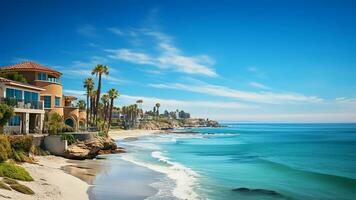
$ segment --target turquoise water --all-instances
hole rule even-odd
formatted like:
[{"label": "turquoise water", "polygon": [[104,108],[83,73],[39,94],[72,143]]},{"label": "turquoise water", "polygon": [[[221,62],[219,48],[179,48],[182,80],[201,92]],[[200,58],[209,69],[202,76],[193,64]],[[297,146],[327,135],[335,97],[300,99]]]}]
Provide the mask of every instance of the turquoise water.
[{"label": "turquoise water", "polygon": [[[356,124],[229,124],[228,127],[218,128],[200,128],[178,131],[198,131],[200,134],[171,134],[146,137],[133,142],[123,142],[130,147],[131,153],[124,155],[123,158],[167,175],[167,178],[156,183],[155,187],[162,192],[149,199],[212,199],[216,200],[231,199],[314,199],[356,199]],[[281,195],[272,195],[261,193],[244,193],[231,190],[241,187],[255,189],[263,189],[277,192]]]}]

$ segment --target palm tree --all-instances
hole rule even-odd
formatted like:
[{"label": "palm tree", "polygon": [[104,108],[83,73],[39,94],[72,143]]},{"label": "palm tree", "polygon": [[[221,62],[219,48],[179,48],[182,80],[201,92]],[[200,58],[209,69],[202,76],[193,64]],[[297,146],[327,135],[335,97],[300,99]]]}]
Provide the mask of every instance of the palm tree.
[{"label": "palm tree", "polygon": [[96,118],[98,111],[99,102],[101,90],[101,82],[102,74],[107,75],[109,74],[109,70],[107,66],[106,65],[98,64],[92,71],[92,75],[94,75],[98,76],[98,80],[97,95],[96,99],[97,99],[95,108],[94,117],[95,118]]},{"label": "palm tree", "polygon": [[90,120],[88,121],[93,122],[93,114],[95,109],[93,108],[95,108],[96,96],[96,90],[92,90],[92,92],[91,90],[89,94],[90,102],[90,113],[89,117],[90,115]]},{"label": "palm tree", "polygon": [[104,122],[106,122],[108,113],[108,107],[110,98],[108,94],[103,94],[101,98],[103,105],[102,113],[103,113]]},{"label": "palm tree", "polygon": [[[87,90],[86,94],[87,96],[87,104],[86,117],[87,127],[88,129],[89,123],[89,98],[90,94],[94,87],[94,81],[91,77],[84,79],[84,88],[88,89]],[[92,106],[91,104],[90,106]]]},{"label": "palm tree", "polygon": [[160,103],[156,103],[156,106],[155,104],[157,112],[157,116],[159,116],[159,111]]},{"label": "palm tree", "polygon": [[137,100],[136,102],[139,106],[140,109],[142,109],[142,106],[143,100],[141,99]]},{"label": "palm tree", "polygon": [[79,100],[77,103],[77,107],[80,108],[78,109],[82,111],[86,109],[86,102],[84,100]]},{"label": "palm tree", "polygon": [[115,99],[119,97],[119,94],[117,90],[113,88],[108,91],[108,92],[110,100],[110,108],[109,121],[109,125],[108,125],[110,129],[110,126],[112,118],[112,114],[114,102]]}]

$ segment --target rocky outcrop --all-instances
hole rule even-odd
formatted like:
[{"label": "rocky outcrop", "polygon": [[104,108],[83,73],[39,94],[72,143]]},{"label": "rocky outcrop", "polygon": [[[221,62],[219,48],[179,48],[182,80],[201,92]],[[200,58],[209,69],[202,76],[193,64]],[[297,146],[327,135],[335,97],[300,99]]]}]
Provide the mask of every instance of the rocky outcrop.
[{"label": "rocky outcrop", "polygon": [[242,193],[247,194],[266,195],[269,196],[277,196],[282,197],[282,195],[281,194],[277,192],[272,190],[260,189],[253,189],[241,187],[242,188],[236,188],[231,191],[233,191]]},{"label": "rocky outcrop", "polygon": [[180,127],[178,121],[174,120],[150,120],[152,121],[148,121],[140,123],[138,127],[139,129],[152,130],[164,130],[176,128]]},{"label": "rocky outcrop", "polygon": [[70,145],[64,155],[66,158],[80,160],[88,159],[92,159],[99,155],[103,154],[122,153],[126,151],[122,148],[119,148],[116,144],[114,140],[108,137],[103,137],[97,136],[89,140],[83,141],[79,141],[77,140],[74,144]]},{"label": "rocky outcrop", "polygon": [[195,118],[191,118],[187,119],[182,119],[178,120],[172,119],[156,119],[143,122],[142,122],[135,128],[150,130],[165,130],[183,127],[220,127],[220,124],[216,121],[207,119]]}]

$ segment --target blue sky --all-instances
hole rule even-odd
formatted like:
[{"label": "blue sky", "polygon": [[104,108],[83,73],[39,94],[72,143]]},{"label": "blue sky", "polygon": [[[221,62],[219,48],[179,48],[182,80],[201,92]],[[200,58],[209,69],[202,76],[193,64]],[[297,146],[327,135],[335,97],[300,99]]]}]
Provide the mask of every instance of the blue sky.
[{"label": "blue sky", "polygon": [[25,60],[32,60],[64,72],[62,79],[65,94],[83,97],[82,80],[89,76],[91,69],[98,63],[110,66],[110,75],[104,78],[104,91],[114,87],[118,89],[121,95],[116,104],[121,105],[133,103],[138,99],[143,99],[145,108],[151,109],[155,102],[161,102],[162,109],[184,109],[196,117],[207,117],[224,121],[277,122],[356,122],[356,3],[351,1],[189,1],[8,1],[0,0],[0,65],[4,66]]}]

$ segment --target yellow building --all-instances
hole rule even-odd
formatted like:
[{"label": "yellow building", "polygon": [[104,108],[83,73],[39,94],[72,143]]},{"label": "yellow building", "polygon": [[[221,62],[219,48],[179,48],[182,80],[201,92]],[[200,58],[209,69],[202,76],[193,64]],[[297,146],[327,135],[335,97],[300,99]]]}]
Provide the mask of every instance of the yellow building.
[{"label": "yellow building", "polygon": [[[55,112],[59,114],[63,117],[65,123],[70,126],[76,131],[79,129],[84,129],[86,124],[85,119],[85,111],[81,111],[73,105],[73,101],[75,101],[76,97],[63,95],[63,90],[60,78],[62,73],[58,71],[36,63],[29,61],[13,65],[2,67],[0,69],[0,73],[9,72],[16,72],[23,75],[26,78],[28,85],[42,89],[39,92],[40,97],[41,98],[37,99],[43,102],[43,107],[46,113]],[[20,98],[24,99],[24,96],[19,96],[15,98]]]}]

